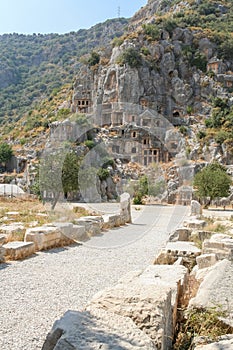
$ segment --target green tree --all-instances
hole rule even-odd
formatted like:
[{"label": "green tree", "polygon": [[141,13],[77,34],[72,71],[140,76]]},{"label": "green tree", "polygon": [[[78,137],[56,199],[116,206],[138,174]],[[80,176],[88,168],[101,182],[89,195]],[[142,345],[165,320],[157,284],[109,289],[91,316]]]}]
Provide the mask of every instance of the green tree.
[{"label": "green tree", "polygon": [[8,144],[4,142],[0,144],[0,162],[3,163],[7,162],[13,155],[13,151],[11,146]]},{"label": "green tree", "polygon": [[143,204],[143,197],[147,195],[148,195],[148,185],[149,185],[148,181],[148,177],[146,175],[142,175],[144,176],[141,176],[138,182],[134,187],[134,196],[133,203],[136,204]]},{"label": "green tree", "polygon": [[72,152],[68,153],[64,161],[62,171],[62,180],[63,190],[66,198],[67,194],[73,192],[78,191],[79,187],[78,177],[81,160],[81,157],[79,157],[74,153],[76,152],[70,151]]},{"label": "green tree", "polygon": [[42,196],[44,200],[51,195],[52,199],[51,209],[54,210],[57,203],[60,197],[66,197],[68,193],[79,190],[78,175],[81,159],[72,151],[66,154],[64,150],[58,151],[45,155],[41,161],[40,168],[39,178],[40,182],[40,189]]},{"label": "green tree", "polygon": [[197,190],[197,194],[201,199],[205,199],[209,197],[211,202],[214,198],[228,197],[230,188],[232,182],[231,178],[227,173],[225,167],[215,161],[207,166],[195,175],[193,185]]},{"label": "green tree", "polygon": [[0,162],[4,167],[5,169],[6,163],[9,159],[10,160],[13,155],[13,151],[11,146],[5,142],[4,142],[0,144]]}]

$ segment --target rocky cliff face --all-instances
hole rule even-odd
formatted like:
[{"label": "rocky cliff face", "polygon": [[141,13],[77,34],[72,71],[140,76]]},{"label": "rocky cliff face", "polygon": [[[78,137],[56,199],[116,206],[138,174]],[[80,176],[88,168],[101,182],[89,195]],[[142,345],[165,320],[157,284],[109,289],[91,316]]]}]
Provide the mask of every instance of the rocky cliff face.
[{"label": "rocky cliff face", "polygon": [[[199,1],[179,1],[150,0],[147,5],[136,13],[129,23],[129,31],[114,43],[112,50],[107,50],[100,52],[100,62],[94,66],[82,68],[76,79],[72,107],[73,112],[84,112],[79,104],[87,104],[86,112],[101,106],[103,118],[112,111],[111,119],[104,124],[111,126],[123,124],[127,121],[120,117],[121,108],[118,108],[118,120],[113,106],[125,104],[139,107],[142,111],[148,109],[168,120],[174,126],[184,126],[188,127],[186,147],[190,148],[189,159],[198,160],[202,154],[202,160],[207,161],[215,159],[222,160],[227,164],[229,157],[226,147],[219,151],[213,144],[211,154],[200,146],[196,136],[204,126],[205,119],[210,118],[213,108],[212,100],[216,98],[227,100],[230,107],[233,105],[232,89],[233,85],[233,60],[226,48],[222,35],[224,35],[205,19],[210,16],[221,24],[232,14],[233,8],[229,1],[225,7],[221,1],[217,1],[209,7],[205,0]],[[191,22],[196,23],[199,17],[200,27],[195,27],[185,23]],[[131,107],[132,120],[128,119],[127,122],[134,122],[134,107]],[[185,156],[185,142],[182,149]],[[193,19],[190,14],[190,10],[193,14]],[[233,44],[229,41],[229,47]],[[230,40],[227,36],[226,40]]]},{"label": "rocky cliff face", "polygon": [[[157,13],[163,14],[173,10],[179,11],[180,7],[186,5],[182,2],[170,7],[169,1],[149,1],[147,6],[142,9],[135,15],[130,23],[130,33],[123,38],[121,44],[113,48],[109,58],[109,63],[104,65],[100,64],[90,71],[86,70],[86,75],[83,80],[83,72],[77,79],[81,83],[88,78],[92,92],[91,101],[92,105],[106,104],[116,102],[123,102],[146,106],[157,111],[167,118],[175,125],[187,122],[187,112],[197,113],[207,116],[210,112],[211,99],[217,96],[230,98],[231,96],[219,79],[224,81],[223,75],[231,68],[232,61],[218,60],[221,67],[221,77],[214,77],[206,73],[212,69],[211,63],[218,54],[218,47],[199,29],[182,28],[173,24],[173,28],[168,31],[165,25],[159,26],[155,23]],[[171,6],[175,1],[170,1]],[[137,62],[132,61],[134,57]]]}]

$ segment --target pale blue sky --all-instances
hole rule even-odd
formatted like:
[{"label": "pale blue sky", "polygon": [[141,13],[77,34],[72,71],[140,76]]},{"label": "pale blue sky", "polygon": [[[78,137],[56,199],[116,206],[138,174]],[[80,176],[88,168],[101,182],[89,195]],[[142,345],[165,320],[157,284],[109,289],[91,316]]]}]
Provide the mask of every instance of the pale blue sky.
[{"label": "pale blue sky", "polygon": [[88,28],[97,23],[102,22],[109,18],[113,18],[117,17],[118,9],[120,5],[121,13],[121,17],[130,17],[139,9],[147,3],[147,0],[101,0],[97,1],[93,0],[0,0],[0,34],[12,32],[29,34],[34,33],[64,33],[72,31],[76,31],[81,28]]}]

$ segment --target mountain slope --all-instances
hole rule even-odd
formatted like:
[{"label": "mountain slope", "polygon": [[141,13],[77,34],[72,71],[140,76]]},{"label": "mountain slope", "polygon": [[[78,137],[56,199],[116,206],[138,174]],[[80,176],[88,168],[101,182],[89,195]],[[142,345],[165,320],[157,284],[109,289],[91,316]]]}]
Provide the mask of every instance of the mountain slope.
[{"label": "mountain slope", "polygon": [[19,119],[25,111],[31,110],[34,104],[49,96],[54,90],[58,89],[64,84],[72,82],[74,76],[79,66],[79,58],[83,55],[98,47],[106,46],[114,37],[121,36],[129,20],[121,18],[107,21],[97,25],[88,30],[80,30],[62,35],[54,34],[43,35],[39,34],[31,35],[7,34],[0,36],[0,121]]}]

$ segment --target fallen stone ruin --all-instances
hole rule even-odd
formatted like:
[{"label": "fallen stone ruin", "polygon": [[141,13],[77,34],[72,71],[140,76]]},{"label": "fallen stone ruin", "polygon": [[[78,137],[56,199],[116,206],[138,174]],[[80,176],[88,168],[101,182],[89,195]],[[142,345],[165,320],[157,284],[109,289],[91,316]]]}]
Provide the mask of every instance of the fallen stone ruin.
[{"label": "fallen stone ruin", "polygon": [[27,228],[24,237],[24,241],[12,241],[13,234],[23,232],[24,228],[21,223],[17,223],[0,226],[0,263],[10,260],[14,260],[23,259],[39,251],[51,249],[57,247],[64,246],[72,244],[85,242],[93,236],[100,234],[102,231],[123,225],[131,222],[131,218],[130,197],[128,193],[123,193],[120,198],[120,209],[119,213],[110,214],[106,214],[102,216],[87,216],[76,219],[74,223],[68,222],[55,222],[38,227]]},{"label": "fallen stone ruin", "polygon": [[[159,253],[155,259],[154,264],[150,265],[143,271],[133,271],[120,279],[116,285],[99,292],[89,301],[84,310],[80,311],[67,311],[61,319],[55,322],[44,343],[42,350],[53,350],[90,349],[123,349],[152,349],[169,350],[173,348],[180,320],[179,318],[180,308],[185,299],[187,309],[194,308],[208,308],[213,306],[225,311],[225,317],[220,320],[233,332],[233,302],[232,298],[233,288],[233,235],[218,234],[205,230],[206,222],[196,217],[192,217],[172,233],[166,246]],[[233,334],[228,334],[220,337],[214,341],[210,339],[195,339],[192,349],[197,350],[233,349]],[[186,299],[191,279],[195,281],[198,287],[196,293],[191,293],[187,301]],[[198,240],[201,247],[197,247],[194,243]]]}]

